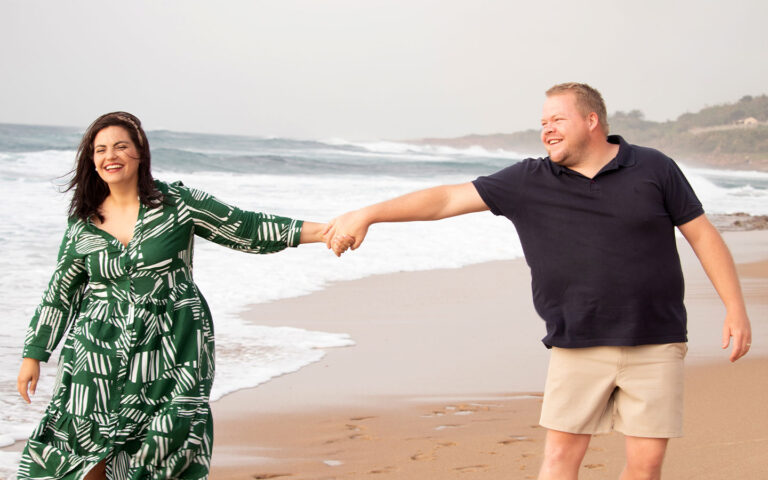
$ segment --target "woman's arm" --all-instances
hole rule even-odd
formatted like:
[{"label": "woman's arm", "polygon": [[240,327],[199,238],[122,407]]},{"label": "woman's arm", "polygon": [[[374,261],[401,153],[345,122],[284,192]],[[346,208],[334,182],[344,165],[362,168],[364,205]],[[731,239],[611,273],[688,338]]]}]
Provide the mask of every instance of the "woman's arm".
[{"label": "woman's arm", "polygon": [[70,222],[59,249],[57,265],[45,293],[31,320],[27,331],[22,355],[23,359],[17,380],[17,389],[26,402],[30,403],[29,393],[34,394],[40,374],[40,361],[47,361],[66,331],[80,312],[81,303],[88,281],[88,277],[83,255],[77,253],[76,247],[77,235],[83,224],[73,220]]},{"label": "woman's arm", "polygon": [[303,225],[303,221],[274,215],[243,210],[228,204],[207,193],[177,183],[169,185],[169,193],[177,195],[180,200],[179,211],[189,214],[194,225],[195,234],[210,241],[233,249],[251,253],[263,254],[277,252],[289,247],[294,247],[299,244]]},{"label": "woman's arm", "polygon": [[326,227],[326,224],[313,222],[304,221],[303,224],[300,235],[300,244],[309,243],[313,243],[324,242],[324,238],[323,233]]},{"label": "woman's arm", "polygon": [[47,361],[68,328],[79,313],[82,299],[88,283],[88,275],[83,254],[77,252],[76,244],[78,239],[78,235],[83,226],[82,222],[72,220],[64,236],[59,251],[57,265],[41,301],[34,313],[27,330],[22,357]]}]

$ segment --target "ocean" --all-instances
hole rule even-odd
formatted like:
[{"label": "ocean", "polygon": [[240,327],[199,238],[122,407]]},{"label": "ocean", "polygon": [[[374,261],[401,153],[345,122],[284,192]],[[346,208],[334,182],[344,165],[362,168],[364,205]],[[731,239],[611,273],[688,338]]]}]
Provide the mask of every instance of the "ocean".
[{"label": "ocean", "polygon": [[[216,328],[217,376],[212,395],[214,400],[232,391],[255,386],[322,359],[325,349],[355,345],[348,335],[298,329],[291,326],[267,327],[244,321],[240,315],[249,305],[308,294],[335,282],[391,272],[461,267],[473,263],[522,257],[520,244],[510,223],[487,212],[433,222],[374,225],[361,249],[336,258],[322,245],[304,245],[272,255],[246,255],[200,240],[196,241],[195,278],[212,309]],[[326,221],[343,212],[414,190],[447,183],[463,183],[521,160],[526,152],[490,151],[477,147],[463,149],[382,141],[357,143],[335,138],[323,141],[151,131],[153,175],[164,181],[182,180],[186,185],[201,189],[242,208],[314,221]],[[23,402],[15,388],[25,330],[55,267],[57,249],[65,227],[69,196],[61,192],[71,170],[82,129],[0,124],[0,309],[4,316],[0,342],[0,447],[24,439],[38,421],[48,401],[56,370],[57,354],[44,366],[37,393],[31,406]],[[709,213],[768,214],[768,173],[681,167]],[[12,476],[18,456],[14,452],[0,452],[0,479]]]}]

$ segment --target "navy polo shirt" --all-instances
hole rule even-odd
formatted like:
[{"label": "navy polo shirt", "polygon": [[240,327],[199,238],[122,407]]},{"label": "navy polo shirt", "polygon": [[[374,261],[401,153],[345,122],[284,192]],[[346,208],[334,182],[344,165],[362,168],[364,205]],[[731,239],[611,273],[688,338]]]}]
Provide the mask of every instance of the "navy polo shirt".
[{"label": "navy polo shirt", "polygon": [[702,206],[683,174],[673,160],[656,150],[628,144],[620,136],[609,136],[607,141],[619,145],[619,153],[592,180],[547,158],[527,159],[488,176],[479,177],[472,183],[493,214],[506,216],[515,225],[532,275],[533,300],[536,310],[546,323],[547,333],[543,340],[545,345],[569,348],[609,345],[622,346],[679,342],[687,341],[683,277],[673,229],[703,214]]}]

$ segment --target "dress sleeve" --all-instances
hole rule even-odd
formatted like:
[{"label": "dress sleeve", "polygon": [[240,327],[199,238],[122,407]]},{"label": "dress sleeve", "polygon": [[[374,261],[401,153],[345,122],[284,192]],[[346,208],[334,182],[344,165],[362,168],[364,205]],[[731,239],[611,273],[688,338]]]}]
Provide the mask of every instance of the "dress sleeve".
[{"label": "dress sleeve", "polygon": [[204,192],[175,183],[174,187],[178,188],[181,200],[180,210],[186,210],[192,218],[195,234],[215,243],[240,251],[263,254],[277,252],[289,247],[299,246],[303,221],[256,212],[246,211],[227,204]]},{"label": "dress sleeve", "polygon": [[69,225],[59,249],[57,266],[41,301],[32,318],[26,336],[22,357],[33,358],[43,361],[47,361],[68,328],[79,313],[82,299],[88,282],[88,276],[85,264],[84,255],[79,255],[76,250],[77,232],[76,221],[72,220]]}]

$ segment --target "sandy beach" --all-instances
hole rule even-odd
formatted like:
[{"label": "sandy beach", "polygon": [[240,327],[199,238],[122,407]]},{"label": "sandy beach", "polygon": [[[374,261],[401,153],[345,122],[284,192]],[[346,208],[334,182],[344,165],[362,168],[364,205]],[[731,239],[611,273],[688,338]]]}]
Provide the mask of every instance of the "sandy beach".
[{"label": "sandy beach", "polygon": [[[329,350],[322,361],[253,389],[236,392],[213,404],[216,431],[211,479],[344,479],[348,478],[437,479],[534,479],[542,457],[544,430],[537,425],[548,352],[539,341],[544,333],[543,323],[535,314],[530,297],[529,272],[523,260],[478,264],[458,269],[397,273],[336,284],[308,296],[254,306],[247,314],[255,323],[350,333],[356,346]],[[687,243],[679,243],[686,280],[686,299],[689,315],[689,348],[686,382],[685,437],[671,442],[664,468],[665,479],[768,478],[768,411],[765,407],[768,387],[768,231],[724,233],[738,266],[754,332],[752,353],[733,365],[719,347],[724,309]],[[594,437],[584,462],[581,479],[617,478],[624,462],[622,435],[613,434]]]}]

